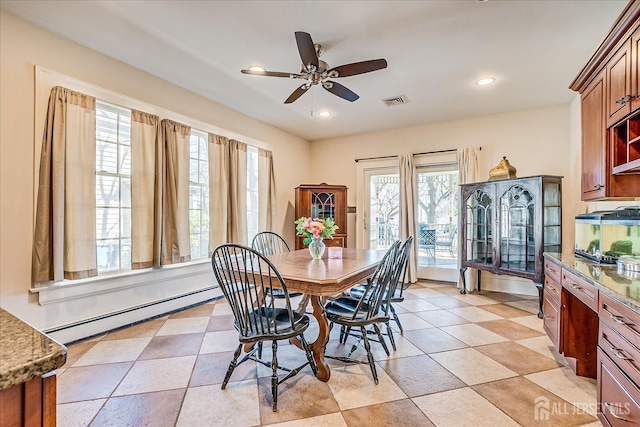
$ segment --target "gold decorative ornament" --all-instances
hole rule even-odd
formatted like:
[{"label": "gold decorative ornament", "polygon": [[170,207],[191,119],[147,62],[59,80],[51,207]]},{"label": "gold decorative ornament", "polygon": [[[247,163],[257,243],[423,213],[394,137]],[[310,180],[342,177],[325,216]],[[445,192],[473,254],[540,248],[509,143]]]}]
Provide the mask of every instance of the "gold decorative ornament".
[{"label": "gold decorative ornament", "polygon": [[511,165],[504,155],[503,158],[498,165],[490,170],[489,176],[489,181],[493,181],[507,179],[511,179],[516,178],[516,168]]}]

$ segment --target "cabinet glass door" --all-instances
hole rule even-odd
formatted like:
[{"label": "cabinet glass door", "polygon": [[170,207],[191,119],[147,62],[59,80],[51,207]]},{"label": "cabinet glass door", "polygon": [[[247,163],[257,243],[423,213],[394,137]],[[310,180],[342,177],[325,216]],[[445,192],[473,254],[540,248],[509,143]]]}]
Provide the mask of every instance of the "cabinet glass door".
[{"label": "cabinet glass door", "polygon": [[535,199],[533,194],[527,189],[519,185],[515,185],[506,191],[500,198],[501,229],[500,234],[500,268],[533,273],[535,269],[535,244],[534,227],[535,215],[534,208]]},{"label": "cabinet glass door", "polygon": [[335,199],[335,193],[331,192],[311,192],[311,217],[314,218],[321,218],[319,219],[330,218],[335,219],[335,208],[336,204]]},{"label": "cabinet glass door", "polygon": [[492,232],[493,214],[493,201],[490,195],[481,189],[477,189],[467,199],[465,203],[466,215],[466,223],[462,225],[466,228],[466,241],[462,243],[466,245],[466,260],[471,263],[492,265],[493,261],[493,236]]}]

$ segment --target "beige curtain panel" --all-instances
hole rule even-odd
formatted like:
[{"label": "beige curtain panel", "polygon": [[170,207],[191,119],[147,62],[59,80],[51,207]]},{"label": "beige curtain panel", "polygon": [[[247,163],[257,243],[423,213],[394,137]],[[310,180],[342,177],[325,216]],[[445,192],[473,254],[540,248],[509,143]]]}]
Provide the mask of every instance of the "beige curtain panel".
[{"label": "beige curtain panel", "polygon": [[[459,178],[459,184],[463,184],[476,182],[478,178],[478,154],[481,148],[477,147],[468,147],[463,149],[459,149],[457,153],[458,158]],[[465,273],[468,290],[472,291],[477,289],[477,277],[478,273],[477,269],[468,268]],[[459,202],[458,212],[461,212],[464,208],[462,198],[458,196]],[[457,287],[462,288],[462,278],[460,277],[458,281]],[[458,227],[459,231],[464,225],[459,223]],[[458,247],[462,247],[459,245],[467,243],[459,241]],[[461,233],[458,233],[458,239],[459,237]]]},{"label": "beige curtain panel", "polygon": [[162,194],[162,177],[164,173],[163,154],[164,150],[161,137],[160,122],[158,116],[135,110],[131,110],[131,230],[132,237],[131,262],[132,269],[138,269],[159,266],[161,262]]},{"label": "beige curtain panel", "polygon": [[277,201],[275,187],[275,178],[272,152],[268,150],[258,149],[258,198],[259,218],[258,231],[276,231],[277,211],[276,213]]},{"label": "beige curtain panel", "polygon": [[410,283],[416,282],[418,278],[417,274],[418,256],[416,248],[418,239],[416,238],[417,234],[415,222],[415,209],[414,196],[417,192],[416,184],[414,180],[414,175],[413,154],[399,155],[400,198],[400,234],[402,239],[406,239],[409,236],[414,236],[413,245],[408,262],[406,280]]},{"label": "beige curtain panel", "polygon": [[220,135],[208,134],[208,142],[209,194],[209,255],[217,245],[230,241],[227,231],[228,215],[228,200],[230,168],[229,147],[229,139]]},{"label": "beige curtain panel", "polygon": [[189,217],[189,144],[191,127],[166,119],[161,122],[165,161],[164,165],[165,169],[162,184],[163,193],[162,204],[163,220],[161,250],[161,265],[185,262],[190,260]]},{"label": "beige curtain panel", "polygon": [[57,281],[90,277],[97,275],[96,251],[95,162],[95,137],[96,133],[95,98],[57,86],[51,90],[45,125],[41,155],[33,251],[32,275],[34,282]]},{"label": "beige curtain panel", "polygon": [[246,200],[247,182],[247,144],[234,140],[229,140],[230,172],[228,208],[228,234],[230,242],[246,245],[248,244],[247,227],[247,204]]}]

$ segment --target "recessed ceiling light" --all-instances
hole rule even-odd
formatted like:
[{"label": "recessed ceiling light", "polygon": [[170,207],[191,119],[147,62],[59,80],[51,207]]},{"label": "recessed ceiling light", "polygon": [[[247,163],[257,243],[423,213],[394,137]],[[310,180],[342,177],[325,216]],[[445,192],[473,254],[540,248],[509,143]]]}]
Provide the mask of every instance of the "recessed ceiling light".
[{"label": "recessed ceiling light", "polygon": [[493,77],[484,77],[486,78],[482,78],[477,81],[476,80],[476,85],[480,86],[484,86],[489,85],[495,82],[496,79]]},{"label": "recessed ceiling light", "polygon": [[266,70],[262,67],[258,66],[252,66],[248,68],[250,69],[248,70],[260,72],[264,72]]},{"label": "recessed ceiling light", "polygon": [[321,117],[325,117],[324,118],[332,116],[330,115],[332,114],[328,111],[321,111],[317,114]]}]

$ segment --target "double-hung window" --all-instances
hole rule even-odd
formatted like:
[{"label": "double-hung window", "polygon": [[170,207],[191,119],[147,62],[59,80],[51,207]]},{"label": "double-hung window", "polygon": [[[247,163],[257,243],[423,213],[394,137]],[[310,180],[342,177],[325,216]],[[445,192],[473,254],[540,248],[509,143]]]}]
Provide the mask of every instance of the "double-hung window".
[{"label": "double-hung window", "polygon": [[191,259],[205,258],[208,257],[209,232],[209,185],[208,162],[208,134],[192,128],[190,138],[189,197],[189,219]]},{"label": "double-hung window", "polygon": [[131,269],[131,157],[131,114],[129,110],[99,101],[96,104],[96,231],[97,263],[98,273]]}]

